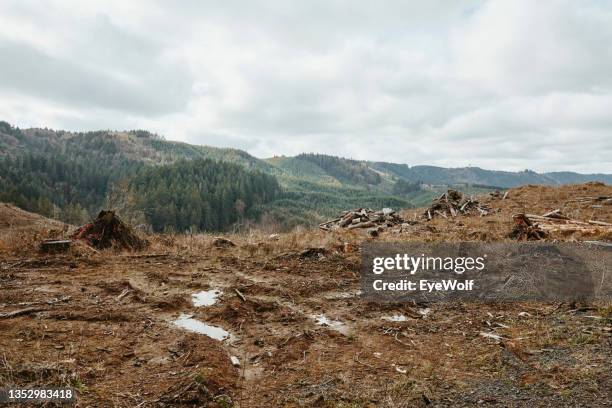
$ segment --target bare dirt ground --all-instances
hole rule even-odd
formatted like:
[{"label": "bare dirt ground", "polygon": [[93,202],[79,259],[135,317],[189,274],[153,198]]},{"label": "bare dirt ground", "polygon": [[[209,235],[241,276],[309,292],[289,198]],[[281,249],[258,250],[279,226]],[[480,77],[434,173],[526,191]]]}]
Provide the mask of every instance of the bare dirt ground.
[{"label": "bare dirt ground", "polygon": [[[36,238],[58,235],[63,227],[36,222],[30,231],[0,223],[5,228],[0,238],[0,385],[70,385],[78,391],[78,406],[85,406],[336,407],[494,406],[499,407],[612,406],[612,304],[534,303],[380,304],[367,302],[358,296],[360,267],[359,244],[370,238],[358,231],[299,231],[274,237],[258,234],[228,236],[237,246],[217,248],[211,236],[154,236],[151,248],[141,252],[92,251],[77,245],[68,254],[46,255],[36,252]],[[492,216],[421,220],[407,228],[386,231],[376,240],[401,241],[507,240],[514,212],[542,213],[559,208],[573,219],[612,222],[612,206],[572,201],[577,196],[612,195],[612,186],[591,184],[558,188],[529,186],[511,190],[506,200],[490,199],[490,207],[501,209]],[[227,330],[229,337],[220,341],[173,324],[181,315]],[[550,233],[549,240],[612,240],[609,227],[588,231]],[[194,306],[192,294],[210,290],[221,291],[214,305]],[[412,219],[423,210],[403,212],[405,219]],[[496,333],[500,338],[482,337],[481,332]],[[235,368],[229,357],[236,356],[241,364]],[[19,213],[11,213],[10,219],[20,218]]]}]

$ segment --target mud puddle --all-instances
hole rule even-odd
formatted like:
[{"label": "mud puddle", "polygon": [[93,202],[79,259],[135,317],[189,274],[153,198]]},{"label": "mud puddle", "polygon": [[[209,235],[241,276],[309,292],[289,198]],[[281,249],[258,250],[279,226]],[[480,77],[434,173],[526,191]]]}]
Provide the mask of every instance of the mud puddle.
[{"label": "mud puddle", "polygon": [[394,322],[403,322],[408,320],[408,318],[404,315],[399,314],[395,314],[395,315],[388,316],[384,316],[380,319]]},{"label": "mud puddle", "polygon": [[178,319],[174,320],[173,322],[176,326],[196,333],[203,334],[214,339],[222,341],[226,339],[230,338],[230,333],[222,328],[221,327],[213,326],[195,319],[191,315],[185,314],[181,314]]},{"label": "mud puddle", "polygon": [[193,305],[197,307],[201,307],[212,306],[218,301],[218,297],[223,293],[221,290],[213,289],[215,290],[202,291],[192,294],[192,301]]},{"label": "mud puddle", "polygon": [[337,320],[333,320],[329,318],[323,314],[319,314],[317,315],[313,315],[311,316],[315,321],[317,325],[325,327],[329,327],[329,328],[337,331],[345,335],[349,333],[350,329],[347,324]]}]

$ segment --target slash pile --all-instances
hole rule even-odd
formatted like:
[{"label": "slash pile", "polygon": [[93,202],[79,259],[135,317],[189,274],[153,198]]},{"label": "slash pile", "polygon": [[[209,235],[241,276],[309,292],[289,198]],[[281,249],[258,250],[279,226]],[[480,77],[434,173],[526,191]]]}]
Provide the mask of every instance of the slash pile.
[{"label": "slash pile", "polygon": [[353,229],[359,229],[368,228],[374,231],[380,231],[393,226],[404,223],[404,221],[395,211],[389,208],[385,208],[379,211],[374,211],[370,209],[359,208],[354,210],[342,212],[341,216],[335,219],[326,222],[319,225],[322,230],[331,230],[340,228]]},{"label": "slash pile", "polygon": [[441,216],[445,218],[451,217],[455,217],[458,215],[467,215],[476,214],[482,216],[486,216],[492,212],[491,208],[479,202],[471,197],[467,197],[455,190],[448,190],[439,197],[434,199],[432,204],[424,213],[424,218],[430,220],[436,216]]}]

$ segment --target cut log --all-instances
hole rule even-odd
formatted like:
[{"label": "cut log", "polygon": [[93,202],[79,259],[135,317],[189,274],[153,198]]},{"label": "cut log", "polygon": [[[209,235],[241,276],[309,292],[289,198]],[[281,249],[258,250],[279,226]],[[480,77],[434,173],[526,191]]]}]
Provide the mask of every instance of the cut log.
[{"label": "cut log", "polygon": [[567,220],[570,218],[562,214],[560,209],[556,209],[542,215],[542,217],[560,219]]},{"label": "cut log", "polygon": [[531,219],[542,222],[554,223],[569,224],[584,225],[588,225],[588,223],[581,221],[570,219],[565,219],[551,218],[538,215],[534,214],[526,214],[526,216],[530,219]]},{"label": "cut log", "polygon": [[349,226],[349,229],[363,228],[367,228],[374,227],[376,224],[374,222],[370,221],[365,221],[367,222],[360,222]]},{"label": "cut log", "polygon": [[60,253],[67,252],[71,246],[72,240],[60,240],[48,239],[50,240],[45,240],[41,242],[40,247],[41,252],[48,253]]},{"label": "cut log", "polygon": [[341,218],[337,218],[333,220],[332,220],[319,224],[319,226],[326,226],[328,225],[339,221],[343,219]]},{"label": "cut log", "polygon": [[355,214],[351,213],[344,217],[345,218],[340,219],[338,225],[342,228],[343,228],[349,225],[352,221],[355,216]]},{"label": "cut log", "polygon": [[612,223],[602,222],[604,221],[589,220],[588,222],[589,224],[603,226],[612,227]]}]

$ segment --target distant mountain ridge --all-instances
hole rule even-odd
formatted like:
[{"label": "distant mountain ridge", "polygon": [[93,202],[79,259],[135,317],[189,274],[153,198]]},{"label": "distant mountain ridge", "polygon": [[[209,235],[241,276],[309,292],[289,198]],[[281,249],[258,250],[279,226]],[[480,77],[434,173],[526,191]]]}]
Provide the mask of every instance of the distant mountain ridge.
[{"label": "distant mountain ridge", "polygon": [[28,153],[47,154],[58,152],[75,155],[87,155],[94,152],[103,152],[106,158],[161,164],[174,162],[181,159],[206,158],[240,164],[251,170],[258,170],[277,176],[282,184],[289,185],[304,181],[329,186],[361,188],[390,192],[394,181],[398,179],[435,185],[473,184],[506,188],[527,184],[555,185],[596,181],[612,184],[612,174],[583,174],[572,172],[557,172],[539,173],[529,170],[515,172],[488,170],[476,167],[447,168],[427,165],[409,166],[405,164],[350,159],[320,154],[302,154],[292,157],[280,156],[264,159],[257,158],[239,149],[204,146],[166,140],[158,135],[142,130],[119,132],[115,131],[71,132],[32,128],[19,130],[6,122],[0,122],[0,156]]},{"label": "distant mountain ridge", "polygon": [[401,178],[413,181],[419,180],[427,184],[479,184],[506,188],[529,184],[554,185],[581,183],[592,181],[599,181],[608,184],[612,183],[612,174],[583,174],[572,172],[557,172],[539,173],[529,170],[513,172],[494,170],[487,170],[477,167],[446,168],[426,165],[418,165],[410,167],[406,165],[381,162],[373,162],[370,167],[392,173]]}]

